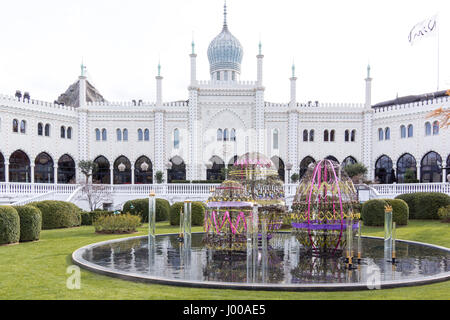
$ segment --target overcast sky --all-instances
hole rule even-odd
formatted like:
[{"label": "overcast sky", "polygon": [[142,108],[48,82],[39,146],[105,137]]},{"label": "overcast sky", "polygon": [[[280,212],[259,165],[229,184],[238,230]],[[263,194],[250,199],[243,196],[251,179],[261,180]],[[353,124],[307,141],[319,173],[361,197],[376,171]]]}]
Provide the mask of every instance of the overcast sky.
[{"label": "overcast sky", "polygon": [[[223,22],[223,0],[2,0],[0,16],[0,94],[14,94],[15,90],[29,91],[34,99],[53,101],[78,79],[82,57],[87,67],[89,79],[108,101],[155,100],[155,78],[159,58],[162,66],[164,101],[187,100],[190,70],[189,57],[193,33],[195,38],[199,79],[210,79],[207,46],[221,30]],[[298,80],[298,102],[317,100],[324,102],[363,102],[367,63],[371,64],[373,81],[373,104],[405,95],[432,92],[437,90],[437,37],[426,38],[411,47],[407,36],[415,24],[438,13],[440,38],[440,90],[450,88],[450,43],[450,0],[379,0],[375,1],[355,0],[319,0],[315,1],[285,0],[228,0],[228,23],[230,31],[239,39],[244,48],[241,80],[255,80],[259,38],[263,43],[264,65],[264,83],[266,87],[266,102],[285,102],[289,101],[289,80],[292,62],[295,61]]]}]

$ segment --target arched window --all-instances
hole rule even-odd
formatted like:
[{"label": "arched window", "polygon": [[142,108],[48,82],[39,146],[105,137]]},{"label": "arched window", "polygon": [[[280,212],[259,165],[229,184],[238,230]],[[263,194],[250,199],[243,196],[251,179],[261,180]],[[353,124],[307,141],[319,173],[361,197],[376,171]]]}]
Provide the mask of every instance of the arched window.
[{"label": "arched window", "polygon": [[179,149],[180,141],[179,129],[175,129],[174,132],[174,149]]},{"label": "arched window", "polygon": [[119,156],[114,163],[114,168],[113,172],[114,176],[114,184],[131,184],[132,177],[131,176],[131,163],[128,158],[124,156]]},{"label": "arched window", "polygon": [[141,156],[135,163],[135,184],[152,184],[153,182],[153,176],[152,163],[149,158],[145,156]]},{"label": "arched window", "polygon": [[438,135],[439,133],[439,123],[438,121],[434,121],[433,124],[433,135]]},{"label": "arched window", "polygon": [[345,142],[348,142],[350,137],[348,136],[350,136],[349,131],[350,130],[345,130]]},{"label": "arched window", "polygon": [[428,122],[426,122],[425,125],[425,134],[426,136],[430,136],[431,134],[431,124]]},{"label": "arched window", "polygon": [[168,170],[168,183],[170,183],[174,180],[176,180],[180,181],[186,180],[186,166],[182,158],[178,156],[174,156],[170,161],[172,165],[171,169]]},{"label": "arched window", "polygon": [[41,153],[36,157],[35,161],[34,176],[35,183],[54,183],[54,163],[52,158],[46,153]]},{"label": "arched window", "polygon": [[122,130],[120,129],[116,129],[117,142],[118,141],[122,141]]},{"label": "arched window", "polygon": [[337,158],[331,155],[328,156],[324,159],[329,160],[336,162],[338,165],[339,163],[339,162]]},{"label": "arched window", "polygon": [[142,129],[138,129],[138,141],[143,141],[143,133]]},{"label": "arched window", "polygon": [[342,163],[342,167],[346,167],[347,165],[356,164],[357,162],[357,161],[354,157],[350,156],[349,156],[345,158]]},{"label": "arched window", "polygon": [[378,131],[378,135],[379,141],[383,141],[384,136],[383,131],[383,129],[379,128]]},{"label": "arched window", "polygon": [[207,168],[207,180],[223,180],[225,179],[224,172],[225,164],[223,160],[219,157],[218,156],[214,156],[208,161],[212,164],[211,168]]},{"label": "arched window", "polygon": [[223,133],[224,131],[223,137],[224,135],[223,141],[229,141],[229,134],[228,129],[224,129]]},{"label": "arched window", "polygon": [[101,139],[100,130],[99,129],[95,129],[96,141],[100,141]]},{"label": "arched window", "polygon": [[66,154],[62,156],[61,156],[59,160],[58,161],[58,174],[57,172],[58,178],[57,176],[58,183],[65,184],[69,184],[76,183],[76,167],[75,162],[72,157]]},{"label": "arched window", "polygon": [[9,182],[23,182],[27,183],[31,182],[31,169],[29,157],[21,150],[17,150],[10,156],[9,161]]},{"label": "arched window", "polygon": [[61,126],[60,130],[60,134],[61,138],[65,138],[66,136],[66,130],[64,126]]},{"label": "arched window", "polygon": [[421,178],[421,182],[425,183],[438,182],[442,182],[442,160],[441,156],[437,153],[432,151],[425,155],[422,159],[421,164],[421,172],[420,176]]},{"label": "arched window", "polygon": [[274,129],[273,134],[273,149],[275,149],[275,150],[279,148],[279,142],[278,144],[279,136],[278,129]]},{"label": "arched window", "polygon": [[335,141],[335,130],[331,130],[330,135],[330,141],[333,142]]},{"label": "arched window", "polygon": [[285,167],[284,162],[280,157],[276,156],[275,156],[271,158],[271,159],[278,171],[278,175],[280,179],[284,182],[285,180]]},{"label": "arched window", "polygon": [[413,137],[413,125],[411,124],[409,125],[408,126],[408,138]]},{"label": "arched window", "polygon": [[72,127],[68,127],[67,130],[67,137],[68,139],[72,139]]},{"label": "arched window", "polygon": [[106,129],[102,129],[102,140],[105,141],[107,140],[107,130]]},{"label": "arched window", "polygon": [[400,130],[401,134],[401,138],[406,138],[406,127],[403,125],[401,125]]},{"label": "arched window", "polygon": [[391,128],[387,127],[385,129],[385,140],[390,140],[390,129]]},{"label": "arched window", "polygon": [[411,155],[411,154],[407,153],[403,155],[402,155],[397,162],[397,182],[400,183],[405,183],[405,173],[406,175],[407,170],[412,172],[414,177],[412,178],[416,180],[417,174],[417,167],[415,158]]},{"label": "arched window", "polygon": [[22,120],[20,126],[20,132],[22,133],[26,133],[26,121],[24,120]]},{"label": "arched window", "polygon": [[99,156],[99,157],[94,160],[94,161],[97,165],[97,169],[93,175],[92,177],[93,183],[98,184],[110,184],[111,180],[109,179],[111,178],[110,171],[110,164],[108,160],[103,156]]},{"label": "arched window", "polygon": [[314,130],[310,130],[309,135],[309,141],[312,142],[314,141]]},{"label": "arched window", "polygon": [[19,123],[17,119],[13,119],[12,128],[13,126],[13,132],[19,133],[18,132]]},{"label": "arched window", "polygon": [[393,164],[392,159],[385,155],[383,155],[376,161],[375,168],[375,178],[382,184],[390,184],[394,182],[395,178],[395,173],[393,169]]},{"label": "arched window", "polygon": [[231,129],[230,137],[230,141],[231,141],[235,142],[236,140],[236,131],[233,127],[233,129]]},{"label": "arched window", "polygon": [[44,129],[45,133],[45,136],[49,137],[50,135],[50,124],[46,124],[45,127],[45,131]]},{"label": "arched window", "polygon": [[351,142],[355,142],[356,140],[356,130],[352,130],[351,133]]},{"label": "arched window", "polygon": [[128,141],[128,131],[129,130],[125,129],[123,131],[123,141]]},{"label": "arched window", "polygon": [[300,169],[299,173],[300,179],[303,177],[307,170],[310,165],[315,163],[315,161],[312,157],[308,156],[301,161],[300,165]]},{"label": "arched window", "polygon": [[145,129],[144,134],[144,139],[145,141],[149,141],[149,129]]},{"label": "arched window", "polygon": [[218,129],[217,132],[217,141],[222,141],[223,139],[223,133],[222,129]]},{"label": "arched window", "polygon": [[303,141],[306,142],[308,141],[308,130],[305,129],[303,132]]},{"label": "arched window", "polygon": [[5,161],[4,157],[2,153],[0,153],[0,182],[5,182]]},{"label": "arched window", "polygon": [[328,130],[325,130],[324,133],[324,141],[327,142],[329,141],[329,134]]},{"label": "arched window", "polygon": [[42,123],[38,123],[38,136],[43,136],[43,125]]}]

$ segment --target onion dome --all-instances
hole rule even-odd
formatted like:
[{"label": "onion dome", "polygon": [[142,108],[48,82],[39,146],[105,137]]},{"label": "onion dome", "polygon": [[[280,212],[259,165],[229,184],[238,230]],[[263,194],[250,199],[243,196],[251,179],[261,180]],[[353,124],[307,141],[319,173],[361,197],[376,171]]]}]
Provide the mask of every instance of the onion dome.
[{"label": "onion dome", "polygon": [[210,65],[210,73],[212,74],[220,70],[225,70],[234,71],[240,73],[243,54],[243,48],[238,39],[231,34],[228,28],[226,18],[227,14],[226,9],[226,4],[225,2],[224,11],[224,23],[222,31],[218,36],[216,36],[210,44],[208,50],[208,57]]}]

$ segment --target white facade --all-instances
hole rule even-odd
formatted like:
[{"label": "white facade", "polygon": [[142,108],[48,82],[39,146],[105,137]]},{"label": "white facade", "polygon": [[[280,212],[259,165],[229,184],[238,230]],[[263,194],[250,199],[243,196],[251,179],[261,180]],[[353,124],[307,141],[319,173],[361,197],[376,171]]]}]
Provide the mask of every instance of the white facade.
[{"label": "white facade", "polygon": [[[163,78],[159,73],[156,79],[157,101],[137,104],[130,102],[86,102],[86,78],[82,75],[79,79],[80,105],[72,107],[2,95],[0,99],[0,182],[37,182],[35,170],[40,161],[39,154],[46,153],[54,162],[38,174],[41,183],[73,183],[85,178],[77,171],[75,179],[69,179],[58,167],[59,159],[66,154],[76,163],[81,160],[94,160],[102,156],[110,162],[102,180],[103,183],[115,184],[155,182],[156,171],[162,171],[165,180],[204,180],[216,178],[219,164],[227,165],[233,162],[234,157],[253,151],[261,152],[274,160],[275,164],[285,170],[285,176],[300,172],[302,160],[308,157],[319,160],[332,155],[341,163],[349,157],[365,164],[369,170],[369,179],[375,180],[377,174],[382,183],[391,182],[384,173],[375,170],[379,159],[384,155],[390,158],[394,174],[404,153],[414,157],[418,179],[427,182],[438,182],[446,177],[445,167],[450,166],[450,131],[445,129],[433,132],[434,119],[427,119],[427,114],[437,108],[450,109],[449,95],[403,104],[393,104],[380,107],[372,106],[370,68],[366,80],[366,101],[361,104],[298,102],[296,96],[296,78],[294,66],[290,80],[291,95],[288,103],[272,103],[264,100],[263,57],[261,49],[256,57],[257,73],[253,82],[240,81],[240,59],[229,65],[220,63],[221,40],[231,42],[232,50],[238,50],[238,58],[242,59],[242,47],[229,32],[225,20],[223,32],[211,44],[208,55],[214,58],[210,80],[197,80],[197,57],[193,43],[189,59],[191,66],[188,101],[164,102]],[[428,171],[422,161],[429,152],[435,152],[440,157],[430,161],[439,167],[440,175],[421,177],[421,167],[426,176]],[[18,150],[27,155],[29,168],[21,168],[11,156]],[[401,125],[413,127],[412,137],[401,137]],[[184,176],[182,170],[169,176],[168,169],[177,167],[180,161],[185,163]],[[51,125],[49,135],[39,134],[38,123]],[[135,176],[135,170],[140,170],[147,180]],[[147,156],[146,165],[137,162],[141,156]],[[21,120],[26,121],[26,127],[21,134]],[[427,133],[426,122],[431,124],[431,134]],[[14,132],[15,118],[18,124],[18,132]],[[61,135],[61,127],[65,128],[65,139]],[[383,140],[379,135],[379,129],[383,129]],[[66,136],[70,126],[71,138]],[[121,132],[118,140],[117,129]]]}]

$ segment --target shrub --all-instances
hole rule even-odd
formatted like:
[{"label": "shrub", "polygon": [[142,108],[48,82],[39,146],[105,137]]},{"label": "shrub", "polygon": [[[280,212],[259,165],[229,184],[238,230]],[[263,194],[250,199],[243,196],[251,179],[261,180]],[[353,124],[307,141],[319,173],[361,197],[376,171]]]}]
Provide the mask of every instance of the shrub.
[{"label": "shrub", "polygon": [[141,225],[141,218],[138,216],[127,214],[118,214],[120,215],[108,216],[104,216],[100,217],[95,221],[93,223],[96,232],[101,233],[129,233],[136,232],[136,228]]},{"label": "shrub", "polygon": [[42,230],[48,229],[67,228],[78,226],[81,224],[81,209],[72,203],[61,201],[48,200],[46,201],[36,202],[29,204],[38,208],[42,214]]},{"label": "shrub", "polygon": [[373,199],[363,203],[361,213],[361,218],[366,226],[384,226],[385,212],[385,206],[389,204],[393,210],[393,222],[396,222],[397,225],[407,225],[408,222],[409,210],[407,203],[405,201],[397,199]]},{"label": "shrub", "polygon": [[[142,222],[148,222],[149,198],[140,199],[132,200],[126,202],[123,207],[123,212],[129,213],[133,215],[138,215],[142,218]],[[167,200],[163,199],[156,199],[156,217],[155,219],[157,222],[162,221],[167,221],[169,217],[170,204]],[[133,210],[131,207],[133,204]]]},{"label": "shrub", "polygon": [[374,200],[369,200],[363,203],[361,213],[361,218],[366,226],[384,226],[384,213],[387,202],[381,199],[372,199]]},{"label": "shrub", "polygon": [[20,238],[20,220],[18,212],[13,207],[7,206],[0,206],[0,244],[4,244],[15,243],[19,242]]},{"label": "shrub", "polygon": [[20,219],[20,242],[31,241],[39,240],[42,227],[42,214],[40,210],[36,207],[28,205],[23,206],[18,206],[13,208],[18,212]]},{"label": "shrub", "polygon": [[[193,226],[202,226],[204,222],[205,208],[204,204],[201,202],[192,202],[192,222],[191,222]],[[180,223],[180,210],[184,210],[184,202],[176,202],[171,206],[170,213],[170,224],[173,225],[179,225]]]},{"label": "shrub", "polygon": [[440,207],[444,207],[450,204],[450,196],[443,193],[430,192],[430,193],[421,192],[419,193],[405,194],[397,196],[396,199],[402,199],[408,204],[410,217],[412,219],[439,219],[438,211]]},{"label": "shrub", "polygon": [[440,218],[443,222],[447,222],[450,223],[450,205],[446,205],[448,206],[442,207],[438,210],[438,214]]}]

